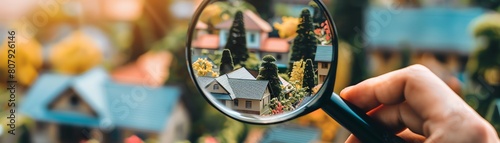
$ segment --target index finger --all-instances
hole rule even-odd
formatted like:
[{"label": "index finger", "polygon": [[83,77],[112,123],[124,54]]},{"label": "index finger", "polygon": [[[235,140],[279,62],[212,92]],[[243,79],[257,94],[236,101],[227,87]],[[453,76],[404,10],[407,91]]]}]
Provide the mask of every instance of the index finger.
[{"label": "index finger", "polygon": [[456,96],[448,96],[451,95],[456,95],[445,83],[424,66],[419,65],[415,65],[403,69],[394,71],[374,78],[369,79],[358,84],[350,87],[343,90],[340,95],[346,100],[366,111],[372,110],[382,104],[386,104],[391,105],[400,103],[406,100],[412,109],[418,109],[417,113],[424,119],[432,115],[436,115],[443,114],[443,110],[452,106],[458,102],[464,102]]}]

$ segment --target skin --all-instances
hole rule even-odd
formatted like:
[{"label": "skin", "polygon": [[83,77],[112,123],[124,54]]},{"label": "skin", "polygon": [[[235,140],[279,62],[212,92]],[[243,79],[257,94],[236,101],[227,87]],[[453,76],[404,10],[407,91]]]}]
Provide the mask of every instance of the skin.
[{"label": "skin", "polygon": [[[346,100],[366,111],[369,115],[396,132],[401,137],[408,142],[443,143],[499,143],[500,141],[496,132],[492,126],[469,106],[451,89],[438,77],[427,68],[421,65],[415,65],[366,80],[356,85],[346,88],[341,92],[341,96]],[[345,143],[356,143],[360,142],[355,136],[351,135]]]}]

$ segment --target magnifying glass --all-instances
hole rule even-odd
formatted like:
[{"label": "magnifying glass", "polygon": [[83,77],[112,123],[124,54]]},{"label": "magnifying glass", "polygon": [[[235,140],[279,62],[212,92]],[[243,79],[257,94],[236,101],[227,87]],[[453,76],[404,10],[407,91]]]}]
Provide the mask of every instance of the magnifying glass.
[{"label": "magnifying glass", "polygon": [[[314,0],[307,4],[303,5],[285,1],[267,1],[269,5],[276,4],[284,5],[287,9],[267,9],[259,11],[250,4],[242,0],[223,1],[211,0],[204,0],[196,11],[188,31],[187,54],[190,74],[197,88],[209,103],[224,114],[236,120],[247,123],[264,125],[284,122],[304,115],[321,108],[363,142],[373,143],[390,142],[405,142],[392,132],[368,116],[362,111],[353,105],[345,101],[338,95],[333,93],[333,89],[337,67],[338,60],[338,41],[335,26],[329,13],[323,3],[318,0]],[[283,19],[275,18],[278,14],[283,14]],[[277,23],[273,27],[269,21]]]}]

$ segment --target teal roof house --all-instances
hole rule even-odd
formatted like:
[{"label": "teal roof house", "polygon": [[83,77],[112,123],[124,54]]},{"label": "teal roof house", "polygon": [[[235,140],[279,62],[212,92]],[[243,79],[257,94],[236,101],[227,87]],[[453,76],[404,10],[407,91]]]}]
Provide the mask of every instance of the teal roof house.
[{"label": "teal roof house", "polygon": [[180,89],[173,87],[169,87],[153,88],[145,86],[118,84],[114,82],[108,77],[108,73],[101,68],[95,68],[81,75],[73,76],[49,73],[43,74],[39,78],[27,93],[20,107],[21,113],[40,122],[52,123],[103,130],[127,130],[133,132],[157,133],[168,132],[170,126],[187,123],[171,122],[177,118],[172,116],[178,110],[180,102],[178,103],[181,93]]}]

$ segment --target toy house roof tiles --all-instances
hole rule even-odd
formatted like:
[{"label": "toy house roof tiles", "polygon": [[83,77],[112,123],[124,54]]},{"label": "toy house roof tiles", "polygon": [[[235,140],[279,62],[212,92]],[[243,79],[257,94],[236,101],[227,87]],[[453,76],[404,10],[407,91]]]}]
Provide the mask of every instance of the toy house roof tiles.
[{"label": "toy house roof tiles", "polygon": [[263,43],[263,47],[262,45],[261,51],[266,52],[284,53],[285,53],[289,52],[290,46],[289,42],[287,39],[275,38],[267,38]]},{"label": "toy house roof tiles", "polygon": [[211,83],[216,82],[221,85],[221,87],[229,94],[215,93],[211,94],[217,99],[231,100],[239,98],[248,99],[253,99],[258,100],[262,99],[265,92],[267,88],[268,82],[267,80],[257,80],[247,69],[243,67],[229,73],[220,76],[216,78],[208,77],[197,77],[198,82],[202,87],[206,88]]},{"label": "toy house roof tiles", "polygon": [[204,88],[214,81],[215,78],[211,77],[197,77],[198,84],[202,87],[204,87]]},{"label": "toy house roof tiles", "polygon": [[[272,30],[272,28],[270,24],[264,20],[260,18],[260,16],[249,10],[247,10],[243,12],[243,16],[245,25],[245,29],[249,30],[253,30],[265,32],[271,32]],[[216,25],[215,28],[220,29],[230,29],[233,23],[233,19],[230,19]]]},{"label": "toy house roof tiles", "polygon": [[333,49],[332,45],[318,45],[316,49],[315,59],[314,60],[318,62],[332,62],[333,50]]},{"label": "toy house roof tiles", "polygon": [[247,69],[243,67],[244,68],[240,68],[227,74],[228,78],[237,79],[246,79],[255,80],[255,78]]},{"label": "toy house roof tiles", "polygon": [[229,79],[229,84],[233,90],[235,95],[235,98],[247,99],[260,100],[262,99],[268,84],[268,80],[258,80],[238,79]]},{"label": "toy house roof tiles", "polygon": [[[125,85],[112,83],[105,70],[99,68],[95,68],[79,76],[71,76],[47,73],[40,76],[40,77],[28,92],[20,107],[20,112],[28,116],[37,120],[97,128],[106,128],[111,127],[126,128],[144,131],[160,132],[165,125],[170,116],[173,107],[175,107],[180,94],[180,90],[172,87],[151,88],[140,86]],[[67,90],[74,91],[70,96],[78,96],[84,104],[88,106],[95,115],[90,114],[86,114],[80,110],[75,110],[72,105],[66,110],[55,110],[49,107],[67,94],[64,94]]]},{"label": "toy house roof tiles", "polygon": [[210,49],[215,50],[219,48],[219,40],[220,40],[218,35],[206,34],[198,37],[197,40],[193,41],[193,46],[197,48],[208,49]]}]

